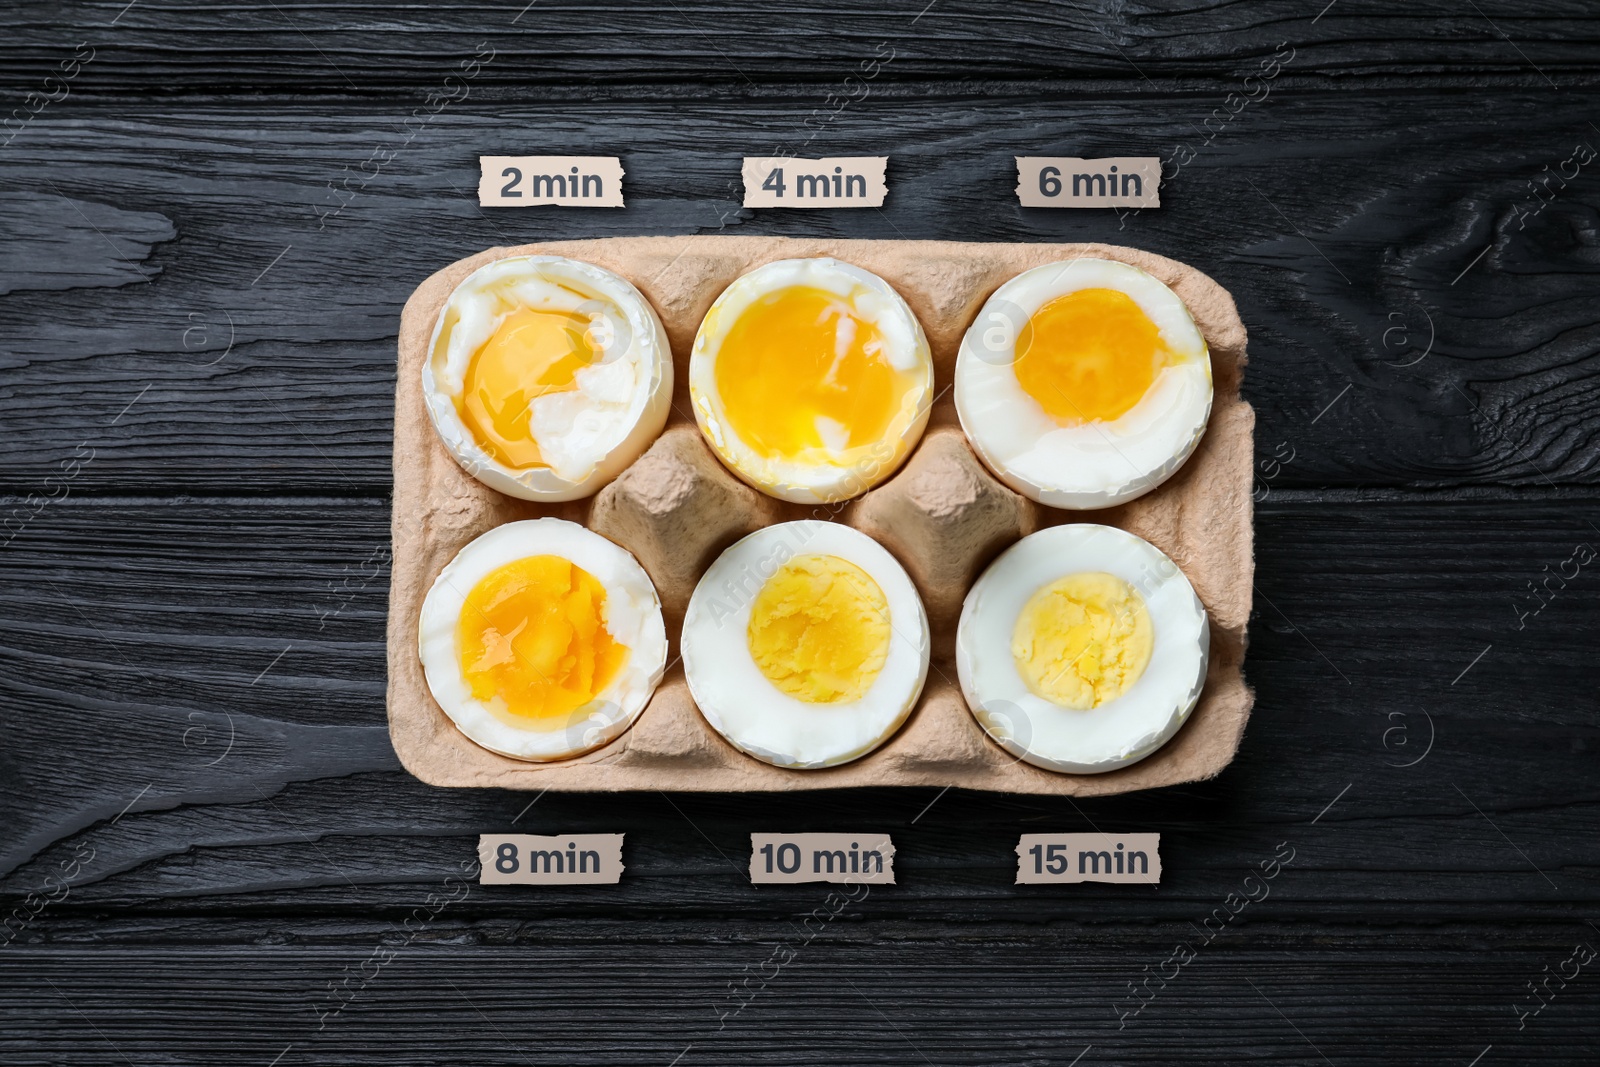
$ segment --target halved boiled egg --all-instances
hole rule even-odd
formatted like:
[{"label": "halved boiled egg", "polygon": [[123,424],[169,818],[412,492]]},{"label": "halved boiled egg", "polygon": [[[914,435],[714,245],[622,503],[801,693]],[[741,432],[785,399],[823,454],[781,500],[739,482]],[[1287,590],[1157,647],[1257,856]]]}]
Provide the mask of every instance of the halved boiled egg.
[{"label": "halved boiled egg", "polygon": [[815,769],[846,763],[879,747],[906,721],[922,690],[929,664],[929,629],[922,603],[907,573],[883,547],[866,535],[841,524],[807,520],[772,525],[740,540],[723,553],[701,579],[688,605],[682,632],[682,652],[689,689],[707,722],[736,748],[780,768]]},{"label": "halved boiled egg", "polygon": [[1138,268],[1115,261],[1085,258],[1034,268],[1005,283],[990,298],[964,337],[955,370],[955,398],[961,423],[976,452],[1006,485],[1039,503],[1066,509],[1093,509],[1114,506],[1148,492],[1176,472],[1198,444],[1211,412],[1212,380],[1208,347],[1185,304],[1167,285]]},{"label": "halved boiled egg", "polygon": [[1134,534],[1103,525],[1075,524],[1046,528],[1015,543],[982,574],[965,599],[957,633],[957,669],[965,700],[986,733],[1016,757],[1046,769],[1087,774],[1115,770],[1147,757],[1176,732],[1196,705],[1207,672],[1209,636],[1206,612],[1177,565],[1158,549]]},{"label": "halved boiled egg", "polygon": [[429,689],[441,708],[469,739],[490,750],[520,759],[544,761],[573,757],[610,742],[632,725],[647,704],[665,670],[667,640],[657,593],[645,572],[629,552],[578,524],[552,518],[506,523],[469,542],[443,570],[425,597],[419,621],[419,651]]},{"label": "halved boiled egg", "polygon": [[773,261],[740,277],[721,294],[702,322],[692,350],[689,371],[690,396],[697,423],[714,451],[737,476],[768,495],[799,503],[832,502],[859,495],[890,476],[911,452],[927,423],[933,380],[931,357],[922,328],[907,304],[884,280],[860,268],[828,258]]},{"label": "halved boiled egg", "polygon": [[664,427],[674,377],[669,346],[657,315],[637,289],[618,275],[588,263],[554,256],[519,256],[493,262],[472,273],[452,292],[438,318],[423,371],[424,396],[432,421],[449,452],[470,474],[497,490],[519,498],[554,502],[576,499],[594,493],[641,455]]}]

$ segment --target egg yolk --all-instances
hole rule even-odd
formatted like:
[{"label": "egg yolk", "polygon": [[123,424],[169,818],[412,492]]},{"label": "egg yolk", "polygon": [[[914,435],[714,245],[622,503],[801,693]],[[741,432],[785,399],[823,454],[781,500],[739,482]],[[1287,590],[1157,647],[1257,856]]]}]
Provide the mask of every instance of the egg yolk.
[{"label": "egg yolk", "polygon": [[501,718],[518,725],[516,718],[544,720],[565,715],[590,703],[606,688],[627,660],[630,650],[613,639],[604,623],[605,589],[593,575],[566,559],[552,555],[538,555],[508,563],[481,579],[467,595],[457,626],[457,649],[462,673],[474,697]]},{"label": "egg yolk", "polygon": [[886,439],[917,381],[916,375],[898,370],[886,358],[884,337],[876,325],[857,316],[848,302],[831,293],[812,286],[790,286],[760,297],[739,314],[719,346],[713,376],[727,421],[735,433],[764,459],[796,459],[808,450],[822,448],[834,453]]},{"label": "egg yolk", "polygon": [[544,311],[523,307],[509,313],[470,361],[456,409],[476,440],[493,459],[513,469],[545,466],[531,427],[531,405],[541,395],[576,389],[575,372],[596,362],[600,354],[591,341],[589,320],[566,312]]},{"label": "egg yolk", "polygon": [[1065,426],[1116,419],[1132,408],[1147,392],[1161,371],[1174,362],[1174,355],[1162,341],[1157,326],[1130,296],[1114,289],[1092,288],[1071,292],[1047,302],[1032,315],[1019,334],[1013,368],[1019,384],[1058,424]]},{"label": "egg yolk", "polygon": [[1058,705],[1075,710],[1089,710],[1119,697],[1136,682],[1149,664],[1153,648],[1153,625],[1143,599],[1126,581],[1104,572],[1085,572],[1067,576],[1038,589],[1025,604],[1016,621],[1011,648],[1019,672],[1032,692]]},{"label": "egg yolk", "polygon": [[808,703],[848,703],[862,698],[886,662],[891,634],[887,601],[879,585],[864,570],[843,558],[826,554],[793,557],[764,583],[753,604],[747,635],[750,653],[757,667],[780,691]]}]

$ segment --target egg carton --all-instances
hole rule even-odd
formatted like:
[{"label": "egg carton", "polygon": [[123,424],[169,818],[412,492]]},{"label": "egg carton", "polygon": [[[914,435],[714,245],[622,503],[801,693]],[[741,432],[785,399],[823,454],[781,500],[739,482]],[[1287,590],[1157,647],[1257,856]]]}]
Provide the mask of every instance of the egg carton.
[{"label": "egg carton", "polygon": [[[1184,264],[1140,250],[1097,244],[1019,244],[688,236],[565,241],[492,249],[454,263],[420,284],[404,307],[399,339],[395,427],[392,584],[388,630],[388,712],[392,742],[405,768],[430,785],[566,791],[770,791],[869,786],[955,787],[1026,794],[1106,795],[1214,777],[1234,758],[1254,697],[1241,676],[1253,582],[1252,523],[1253,409],[1239,396],[1247,337],[1230,294],[1207,276]],[[1210,348],[1215,394],[1207,431],[1192,457],[1168,482],[1135,501],[1103,511],[1067,512],[1037,505],[997,482],[971,450],[959,426],[950,387],[958,345],[990,293],[1029,267],[1086,256],[1124,261],[1160,278],[1187,303]],[[1097,775],[1058,774],[1020,762],[990,739],[969,712],[956,681],[955,634],[963,598],[982,568],[1005,547],[1038,528],[1074,521],[1114,525],[1151,541],[1180,565],[1210,615],[1210,664],[1199,703],[1179,732],[1156,753],[1129,767]],[[806,517],[844,522],[879,540],[904,564],[926,604],[932,640],[927,686],[908,721],[886,744],[854,762],[823,770],[783,770],[742,754],[711,729],[694,705],[678,655],[681,623],[695,583],[721,551],[740,537],[773,523]],[[666,329],[676,367],[673,407],[666,429],[645,454],[593,498],[554,505],[500,495],[467,474],[446,452],[426,413],[420,377],[435,319],[457,283],[492,259],[531,254],[566,256],[600,265],[631,281],[654,306]],[[698,326],[714,300],[738,276],[767,261],[831,255],[882,276],[905,298],[924,326],[933,356],[936,398],[922,442],[893,477],[855,501],[822,506],[784,503],[751,489],[722,467],[695,427],[687,394],[687,360]],[[612,743],[582,756],[549,764],[518,761],[481,748],[460,732],[432,699],[416,648],[420,607],[433,580],[464,544],[501,523],[545,516],[580,522],[632,551],[657,585],[671,645],[665,678],[636,724]]]}]

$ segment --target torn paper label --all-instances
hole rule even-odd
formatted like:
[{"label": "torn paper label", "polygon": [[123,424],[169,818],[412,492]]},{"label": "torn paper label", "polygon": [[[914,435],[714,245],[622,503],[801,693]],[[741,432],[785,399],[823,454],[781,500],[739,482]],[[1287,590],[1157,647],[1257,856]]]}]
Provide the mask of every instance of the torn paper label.
[{"label": "torn paper label", "polygon": [[1063,834],[1023,834],[1016,848],[1018,859],[1016,884],[1101,882],[1118,883],[1159,883],[1161,871],[1159,849],[1160,833],[1107,834],[1103,833],[1067,833]]},{"label": "torn paper label", "polygon": [[614,884],[619,882],[623,868],[621,853],[624,834],[578,834],[547,836],[518,834],[499,834],[481,835],[479,840],[480,884]]},{"label": "torn paper label", "polygon": [[883,833],[752,833],[751,882],[756,883],[832,882],[837,883],[893,884],[895,880],[893,867],[894,849],[890,836]]},{"label": "torn paper label", "polygon": [[744,208],[837,208],[882,206],[887,192],[885,174],[888,156],[880,157],[835,157],[820,159],[801,159],[789,157],[745,157],[743,162]]},{"label": "torn paper label", "polygon": [[1159,207],[1160,157],[1112,157],[1092,159],[1072,157],[1016,157],[1018,173],[1017,193],[1021,206],[1067,208]]},{"label": "torn paper label", "polygon": [[480,156],[480,181],[478,192],[480,206],[519,207],[548,205],[595,207],[623,207],[622,179],[624,172],[618,157],[546,156]]}]

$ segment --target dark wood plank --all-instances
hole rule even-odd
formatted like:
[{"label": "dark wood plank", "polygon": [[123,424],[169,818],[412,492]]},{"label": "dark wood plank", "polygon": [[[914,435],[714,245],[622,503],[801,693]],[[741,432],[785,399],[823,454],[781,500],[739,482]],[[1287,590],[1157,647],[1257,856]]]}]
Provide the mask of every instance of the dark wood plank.
[{"label": "dark wood plank", "polygon": [[[1483,9],[1431,0],[1399,10],[1369,3],[1307,4],[1288,1],[1191,5],[1041,2],[1022,8],[1007,3],[912,0],[814,5],[723,4],[697,0],[653,4],[488,2],[436,5],[347,0],[175,7],[113,0],[28,1],[12,6],[10,53],[0,84],[19,93],[36,88],[82,40],[97,50],[73,91],[106,94],[249,93],[405,95],[436,89],[462,58],[492,54],[475,91],[521,98],[524,85],[560,88],[646,81],[685,83],[697,93],[781,82],[835,83],[871,71],[886,79],[1067,79],[1086,84],[1168,78],[1207,85],[1243,76],[1286,41],[1297,47],[1294,75],[1325,83],[1463,80],[1544,86],[1547,78],[1569,88],[1594,84],[1593,52],[1600,30],[1592,7],[1574,0],[1518,8],[1501,2]],[[826,107],[820,90],[803,108]]]},{"label": "dark wood plank", "polygon": [[[596,937],[505,943],[488,929],[466,943],[390,943],[395,956],[381,967],[367,959],[376,942],[335,947],[271,944],[241,947],[191,945],[177,950],[77,947],[47,952],[13,949],[0,956],[0,979],[9,994],[0,1005],[0,1050],[15,1065],[136,1064],[549,1064],[937,1064],[1121,1064],[1467,1064],[1493,1046],[1484,1063],[1592,1064],[1594,992],[1579,977],[1520,1031],[1513,1006],[1526,981],[1570,956],[1574,934],[1505,953],[1437,937],[1370,938],[1337,947],[1269,936],[1246,948],[1218,937],[1119,1030],[1125,984],[1158,967],[1189,932],[1177,927],[1103,940],[1056,928],[1004,941],[889,936],[865,941],[840,932],[843,916],[808,944],[787,924],[663,944]],[[769,957],[786,949],[795,955],[741,1012],[731,991],[773,972]],[[351,976],[357,998],[335,1016],[330,986]],[[1327,996],[1330,986],[1353,991],[1346,1001]]]},{"label": "dark wood plank", "polygon": [[[799,137],[791,113],[770,103],[660,103],[621,98],[583,108],[459,104],[407,140],[398,110],[280,106],[252,113],[207,106],[173,114],[137,106],[96,107],[92,123],[47,112],[0,155],[0,168],[17,186],[5,203],[16,232],[0,276],[0,335],[8,399],[0,418],[0,489],[34,493],[72,457],[94,453],[70,484],[71,493],[386,493],[389,483],[393,346],[399,308],[415,283],[451,260],[489,246],[548,238],[643,233],[762,233],[1005,240],[1104,240],[1146,247],[1202,267],[1234,291],[1253,338],[1245,391],[1255,403],[1266,487],[1590,483],[1600,476],[1600,447],[1592,428],[1597,336],[1593,234],[1600,193],[1590,165],[1536,214],[1528,179],[1559,167],[1580,140],[1600,148],[1581,95],[1544,91],[1500,93],[1489,110],[1477,97],[1437,93],[1270,97],[1206,146],[1195,132],[1211,98],[1105,98],[875,99],[842,114],[815,145],[830,153],[893,150],[891,202],[882,212],[738,212],[737,157]],[[1122,220],[1110,213],[1015,208],[1013,152],[1172,151],[1185,143],[1198,153],[1170,184],[1165,207]],[[630,205],[625,211],[481,211],[472,200],[479,150],[617,150],[628,168]],[[383,143],[399,153],[350,200],[332,191]]]},{"label": "dark wood plank", "polygon": [[[1600,537],[1594,418],[1597,189],[1593,167],[1553,180],[1578,143],[1594,146],[1594,5],[1254,1],[1176,9],[1151,4],[627,5],[509,0],[437,7],[317,0],[224,6],[27,0],[10,7],[0,87],[16,110],[0,139],[0,782],[0,1061],[22,1064],[567,1063],[1438,1063],[1594,1063],[1600,1048],[1591,963],[1535,1016],[1531,987],[1599,938],[1592,564],[1573,564]],[[429,789],[398,768],[384,729],[382,636],[394,329],[415,282],[450,260],[496,243],[641,233],[1119,241],[1194,262],[1234,290],[1253,336],[1247,390],[1259,413],[1258,591],[1246,669],[1259,701],[1238,760],[1213,782],[1095,802],[888,789],[776,796],[568,796]],[[751,887],[740,872],[752,829],[888,828],[900,846],[900,880],[818,924],[823,887]],[[480,887],[429,915],[481,831],[625,830],[625,881],[602,889]],[[618,153],[630,174],[626,212],[481,212],[472,203],[476,154],[493,151]],[[1184,160],[1159,209],[1133,217],[1014,208],[1012,154],[1115,154]],[[826,215],[739,211],[737,156],[774,151],[892,154],[886,209]],[[1161,831],[1168,873],[1157,891],[1014,886],[1010,847],[1019,831],[1099,827]],[[1283,841],[1295,858],[1212,942],[1203,928]],[[1223,124],[1229,97],[1280,47],[1294,50],[1269,92]],[[1180,941],[1199,954],[1135,1016],[1130,984],[1157,976]],[[735,1007],[785,947],[798,953],[742,1012]],[[359,168],[377,147],[396,154],[370,181]],[[35,909],[74,859],[69,890]]]},{"label": "dark wood plank", "polygon": [[[384,501],[70,499],[47,510],[4,551],[7,582],[0,600],[1,683],[12,696],[0,748],[19,787],[3,798],[5,897],[14,902],[86,847],[95,853],[70,897],[41,916],[31,932],[49,939],[54,921],[109,908],[132,915],[402,915],[474,851],[475,834],[499,829],[627,831],[630,875],[617,889],[478,889],[468,911],[475,916],[759,916],[810,908],[816,887],[750,887],[743,874],[750,831],[866,825],[891,829],[902,851],[902,884],[874,899],[877,918],[1041,921],[1064,913],[1081,922],[1192,919],[1284,839],[1301,848],[1296,919],[1323,922],[1579,921],[1600,897],[1600,876],[1586,843],[1600,827],[1592,747],[1598,742],[1589,647],[1578,640],[1600,594],[1592,566],[1563,565],[1581,544],[1599,545],[1600,499],[1591,494],[1470,494],[1461,499],[1280,493],[1264,502],[1258,524],[1258,603],[1246,669],[1259,701],[1237,762],[1213,782],[1095,801],[953,792],[934,801],[933,790],[836,791],[788,796],[572,796],[439,790],[421,785],[396,766],[383,714]],[[1011,884],[1018,830],[1099,826],[1166,833],[1169,873],[1156,896],[1085,885],[1069,896]],[[1578,570],[1538,613],[1527,582]]]}]

